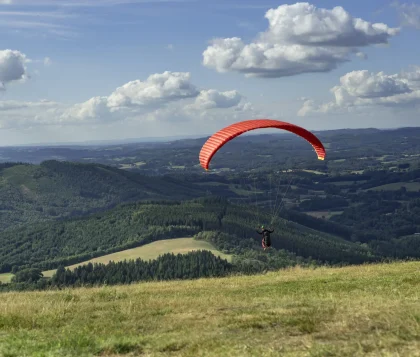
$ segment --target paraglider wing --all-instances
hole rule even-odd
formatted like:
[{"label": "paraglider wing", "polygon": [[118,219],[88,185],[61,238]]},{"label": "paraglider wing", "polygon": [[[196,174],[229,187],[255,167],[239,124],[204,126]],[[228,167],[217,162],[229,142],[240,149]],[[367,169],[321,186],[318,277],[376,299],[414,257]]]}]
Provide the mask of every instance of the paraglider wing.
[{"label": "paraglider wing", "polygon": [[313,147],[319,159],[324,161],[325,155],[325,150],[323,145],[319,139],[315,135],[303,128],[287,122],[267,119],[257,119],[255,120],[248,120],[236,123],[222,129],[211,136],[202,147],[199,157],[201,166],[206,170],[208,170],[210,161],[217,151],[226,143],[236,137],[248,131],[265,128],[276,128],[288,131],[300,136],[308,141]]}]

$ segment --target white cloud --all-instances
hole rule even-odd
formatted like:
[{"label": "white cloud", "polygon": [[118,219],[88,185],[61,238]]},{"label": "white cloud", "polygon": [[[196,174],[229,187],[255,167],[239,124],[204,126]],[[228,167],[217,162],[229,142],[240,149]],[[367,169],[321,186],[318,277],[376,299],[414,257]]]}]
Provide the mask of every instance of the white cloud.
[{"label": "white cloud", "polygon": [[398,13],[401,21],[401,24],[404,26],[413,27],[420,30],[420,5],[412,3],[413,4],[402,3],[401,5],[399,2],[395,2],[391,5],[395,7],[396,7]]},{"label": "white cloud", "polygon": [[411,70],[406,71],[402,71],[400,75],[402,79],[406,80],[410,85],[410,88],[415,89],[415,90],[420,89],[420,66],[412,66]]},{"label": "white cloud", "polygon": [[[38,125],[42,123],[51,123],[52,114],[63,108],[62,104],[46,100],[35,102],[17,101],[9,100],[7,101],[0,101],[0,129],[6,129],[15,128],[24,129],[36,124]],[[3,114],[2,112],[7,112]]]},{"label": "white cloud", "polygon": [[[23,82],[31,77],[28,71],[27,64],[38,64],[42,63],[46,66],[50,66],[52,62],[50,58],[46,57],[42,60],[34,59],[30,59],[23,53],[17,50],[5,49],[7,50],[0,50],[0,90],[6,90],[6,85],[12,82]],[[39,75],[39,70],[35,69],[33,72],[34,74]]]},{"label": "white cloud", "polygon": [[107,101],[109,107],[150,106],[163,105],[168,102],[189,98],[194,98],[199,94],[199,90],[190,82],[190,73],[184,72],[172,72],[166,71],[163,73],[150,75],[146,81],[137,80],[129,82],[118,88],[108,97]]},{"label": "white cloud", "polygon": [[68,106],[58,103],[44,101],[35,103],[11,102],[0,102],[0,110],[8,110],[8,117],[0,116],[0,128],[21,127],[27,125],[64,125],[107,124],[119,122],[132,123],[132,122],[169,121],[175,122],[196,120],[196,118],[215,120],[222,118],[236,118],[257,113],[251,104],[236,90],[222,92],[212,89],[198,89],[190,80],[190,73],[186,72],[167,72],[150,75],[145,81],[137,80],[131,81],[119,87],[108,96],[95,96],[84,102]]},{"label": "white cloud", "polygon": [[175,49],[174,48],[174,45],[172,44],[168,44],[166,47],[166,49],[171,50]]},{"label": "white cloud", "polygon": [[314,112],[316,111],[314,101],[309,99],[305,100],[302,106],[299,110],[297,114],[299,116],[305,116],[309,113]]},{"label": "white cloud", "polygon": [[202,90],[198,96],[196,97],[195,102],[188,108],[194,108],[198,110],[202,110],[218,108],[229,108],[237,106],[243,98],[239,92],[235,90],[230,91],[220,92],[216,90],[211,89],[209,90]]},{"label": "white cloud", "polygon": [[24,54],[19,51],[7,49],[8,50],[0,50],[0,88],[4,89],[6,84],[10,82],[15,81],[23,80],[28,77],[26,65],[30,60]]},{"label": "white cloud", "polygon": [[392,75],[387,75],[383,72],[374,73],[370,73],[366,70],[359,71],[355,71],[348,73],[340,78],[341,86],[335,90],[342,90],[346,92],[351,96],[355,97],[364,98],[387,97],[399,94],[412,92],[408,84],[402,78],[398,78],[398,76]]},{"label": "white cloud", "polygon": [[[118,88],[107,97],[95,97],[84,103],[75,105],[63,115],[67,119],[73,117],[79,120],[87,119],[104,120],[119,120],[123,117],[138,117],[147,113],[147,117],[154,115],[166,117],[170,115],[178,116],[183,115],[191,115],[193,111],[205,111],[211,109],[229,109],[239,105],[244,98],[236,90],[221,92],[212,89],[208,90],[200,90],[190,82],[190,72],[166,72],[150,75],[145,81],[137,80],[129,82]],[[188,101],[194,99],[192,103]]]},{"label": "white cloud", "polygon": [[420,67],[414,67],[409,71],[404,71],[400,73],[388,75],[383,72],[371,73],[367,70],[353,71],[346,74],[340,78],[340,85],[334,87],[330,90],[334,97],[333,101],[318,105],[312,100],[306,100],[298,113],[299,116],[304,116],[310,113],[322,113],[346,111],[352,111],[374,106],[389,106],[402,109],[407,108],[420,108]]},{"label": "white cloud", "polygon": [[278,77],[295,75],[310,72],[326,72],[335,69],[339,64],[349,61],[352,54],[363,56],[358,47],[380,44],[386,44],[390,38],[399,32],[399,28],[391,28],[381,23],[370,23],[359,18],[354,18],[341,7],[335,7],[331,10],[316,7],[308,3],[297,3],[293,5],[282,5],[275,9],[271,9],[266,12],[265,16],[269,22],[269,28],[258,36],[254,42],[246,44],[238,37],[213,40],[211,45],[203,52],[203,65],[219,72],[235,71],[243,73],[247,76],[266,77]]},{"label": "white cloud", "polygon": [[108,121],[112,113],[109,108],[107,104],[107,97],[98,97],[98,96],[90,99],[83,103],[77,104],[66,110],[64,112],[59,118],[59,122],[67,121],[70,122],[78,121],[82,122],[93,121]]}]

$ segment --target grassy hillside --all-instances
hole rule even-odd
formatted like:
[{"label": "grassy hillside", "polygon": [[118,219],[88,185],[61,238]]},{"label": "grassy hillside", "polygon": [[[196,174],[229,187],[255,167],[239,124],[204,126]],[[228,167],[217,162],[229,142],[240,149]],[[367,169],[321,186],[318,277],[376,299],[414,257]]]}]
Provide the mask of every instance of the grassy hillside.
[{"label": "grassy hillside", "polygon": [[81,215],[114,206],[123,202],[131,202],[149,199],[180,199],[196,197],[204,193],[197,188],[188,187],[171,179],[146,176],[96,164],[83,164],[67,162],[47,161],[39,165],[17,164],[0,164],[0,230],[21,223],[31,223],[49,219],[62,218]]},{"label": "grassy hillside", "polygon": [[0,300],[0,356],[43,356],[47,355],[86,356],[218,356],[335,356],[339,357],[376,356],[420,356],[420,306],[419,302],[420,262],[409,262],[336,268],[321,268],[313,270],[296,268],[269,273],[265,275],[157,283],[146,283],[128,286],[69,289],[59,291],[12,293],[3,293]]},{"label": "grassy hillside", "polygon": [[[92,259],[88,261],[66,267],[72,269],[80,265],[83,265],[89,263],[101,263],[106,264],[110,261],[116,262],[126,260],[134,260],[138,258],[146,261],[155,259],[159,256],[167,253],[182,254],[197,250],[207,250],[211,252],[215,255],[227,260],[231,262],[231,255],[225,254],[217,250],[208,242],[196,240],[192,238],[180,238],[176,239],[162,240],[146,244],[146,245],[126,250]],[[56,270],[51,270],[43,272],[44,277],[50,277],[54,274]]]}]

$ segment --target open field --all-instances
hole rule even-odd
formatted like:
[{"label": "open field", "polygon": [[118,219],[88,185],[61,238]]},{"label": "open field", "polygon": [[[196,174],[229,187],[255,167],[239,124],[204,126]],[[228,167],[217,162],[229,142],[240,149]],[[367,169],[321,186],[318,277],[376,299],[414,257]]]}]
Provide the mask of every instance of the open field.
[{"label": "open field", "polygon": [[304,212],[307,214],[317,218],[321,218],[325,217],[326,219],[330,219],[331,217],[335,215],[339,215],[343,213],[343,211],[306,211],[308,212]]},{"label": "open field", "polygon": [[256,186],[252,187],[254,188],[250,190],[240,189],[242,188],[236,188],[235,185],[229,185],[230,190],[238,195],[243,196],[247,196],[259,194],[263,194],[264,192],[265,191],[258,190]]},{"label": "open field", "polygon": [[[192,238],[178,238],[176,239],[160,240],[143,246],[118,252],[95,258],[85,262],[69,266],[68,268],[72,269],[80,265],[83,265],[89,263],[101,263],[106,264],[110,261],[116,262],[126,260],[135,259],[139,258],[143,260],[152,260],[158,258],[158,256],[167,253],[182,254],[197,250],[206,250],[210,251],[215,255],[227,260],[231,262],[231,256],[223,253],[217,250],[209,243],[204,241],[196,240]],[[50,277],[54,274],[56,269],[43,272],[45,277]]]},{"label": "open field", "polygon": [[392,183],[379,186],[368,189],[377,191],[381,190],[388,191],[399,190],[402,186],[406,187],[407,191],[419,191],[420,189],[420,182],[398,182],[396,183]]},{"label": "open field", "polygon": [[420,356],[420,262],[410,262],[334,268],[305,269],[294,268],[265,275],[183,281],[145,283],[128,286],[68,289],[59,291],[8,293],[2,294],[0,301],[0,355],[7,356],[216,356],[352,356]]},{"label": "open field", "polygon": [[10,282],[10,281],[13,276],[13,274],[9,273],[3,273],[5,274],[0,274],[0,282],[2,283],[6,283]]},{"label": "open field", "polygon": [[326,175],[326,173],[315,170],[304,169],[300,171],[311,173],[313,173],[319,175]]},{"label": "open field", "polygon": [[136,167],[140,167],[147,164],[145,163],[147,162],[139,161],[141,162],[137,162],[126,164],[121,164],[118,166],[122,169],[127,169]]}]

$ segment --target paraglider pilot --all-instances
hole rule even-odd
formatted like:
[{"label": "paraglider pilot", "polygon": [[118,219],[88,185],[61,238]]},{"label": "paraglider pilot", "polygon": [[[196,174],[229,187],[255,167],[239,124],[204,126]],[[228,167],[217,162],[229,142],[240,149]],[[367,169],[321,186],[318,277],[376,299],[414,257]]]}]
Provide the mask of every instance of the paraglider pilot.
[{"label": "paraglider pilot", "polygon": [[264,226],[261,226],[261,231],[257,230],[257,233],[263,236],[262,242],[262,246],[264,249],[265,250],[272,245],[271,244],[270,234],[274,232],[274,230],[265,229]]}]

